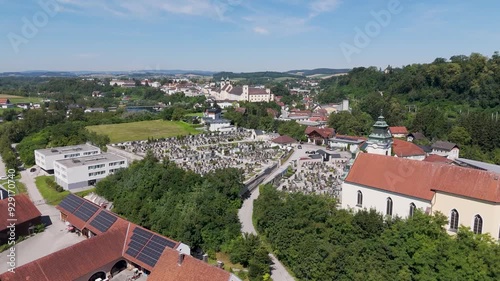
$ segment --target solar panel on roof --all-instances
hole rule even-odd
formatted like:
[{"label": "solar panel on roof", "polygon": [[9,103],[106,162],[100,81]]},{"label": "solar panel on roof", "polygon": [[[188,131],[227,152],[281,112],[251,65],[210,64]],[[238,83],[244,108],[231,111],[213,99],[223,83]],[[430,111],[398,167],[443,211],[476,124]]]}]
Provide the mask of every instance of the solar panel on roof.
[{"label": "solar panel on roof", "polygon": [[139,243],[143,245],[147,245],[146,244],[149,240],[149,238],[144,238],[144,237],[137,234],[133,234],[131,238],[133,241],[137,241]]},{"label": "solar panel on roof", "polygon": [[112,215],[105,211],[101,211],[90,223],[90,225],[102,232],[106,232],[114,223],[117,219],[117,217]]},{"label": "solar panel on roof", "polygon": [[166,239],[160,236],[156,235],[151,239],[151,240],[156,243],[163,246],[167,246],[169,241]]},{"label": "solar panel on roof", "polygon": [[131,255],[129,256],[136,257],[138,255],[139,251],[131,248],[129,248],[128,250],[127,248],[126,254]]},{"label": "solar panel on roof", "polygon": [[141,252],[141,254],[144,254],[156,260],[160,259],[161,253],[159,253],[155,250],[145,247]]},{"label": "solar panel on roof", "polygon": [[59,205],[63,208],[69,212],[74,213],[77,208],[85,201],[81,198],[72,194],[71,194],[66,197],[63,200]]},{"label": "solar panel on roof", "polygon": [[139,243],[135,241],[132,241],[128,244],[129,248],[135,249],[133,250],[141,251],[143,249],[144,245]]},{"label": "solar panel on roof", "polygon": [[150,239],[153,235],[153,234],[139,227],[136,227],[133,232],[133,233],[141,236],[147,239]]},{"label": "solar panel on roof", "polygon": [[74,213],[75,216],[81,219],[86,222],[87,221],[97,212],[98,208],[98,207],[88,202],[84,202]]},{"label": "solar panel on roof", "polygon": [[150,266],[153,267],[156,265],[157,262],[158,261],[142,253],[140,253],[137,257],[138,260],[141,261]]}]

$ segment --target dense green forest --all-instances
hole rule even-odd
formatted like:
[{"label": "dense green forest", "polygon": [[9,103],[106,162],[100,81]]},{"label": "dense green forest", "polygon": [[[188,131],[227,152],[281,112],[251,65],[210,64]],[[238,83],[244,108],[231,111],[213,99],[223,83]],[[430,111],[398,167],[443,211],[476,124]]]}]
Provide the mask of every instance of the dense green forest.
[{"label": "dense green forest", "polygon": [[263,186],[259,197],[255,202],[254,217],[257,229],[271,245],[278,258],[282,262],[294,273],[298,280],[374,280],[474,280],[483,281],[500,279],[500,245],[487,235],[474,235],[468,228],[461,228],[456,237],[448,235],[443,226],[447,223],[444,215],[429,216],[419,212],[407,220],[395,219],[387,221],[379,214],[374,211],[361,211],[354,214],[346,210],[338,209],[336,203],[333,199],[321,196],[281,192],[270,186]]},{"label": "dense green forest", "polygon": [[353,109],[352,114],[344,113],[330,116],[329,125],[336,129],[339,134],[367,135],[370,129],[368,125],[373,123],[382,112],[390,126],[405,126],[412,132],[422,132],[428,138],[426,145],[436,140],[447,140],[457,143],[461,148],[461,157],[500,164],[500,54],[497,52],[490,58],[474,53],[469,56],[453,56],[448,60],[440,58],[429,64],[414,64],[399,68],[388,68],[385,72],[373,67],[367,68],[355,68],[348,75],[331,78],[321,82],[323,91],[315,98],[321,103],[336,102],[344,98],[350,98]]}]

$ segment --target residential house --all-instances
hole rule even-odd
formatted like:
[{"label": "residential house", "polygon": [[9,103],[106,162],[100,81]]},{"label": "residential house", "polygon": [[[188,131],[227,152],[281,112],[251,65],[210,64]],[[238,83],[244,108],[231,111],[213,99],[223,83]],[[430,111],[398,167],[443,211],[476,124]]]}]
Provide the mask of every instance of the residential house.
[{"label": "residential house", "polygon": [[427,140],[427,139],[423,133],[419,132],[415,132],[407,135],[407,141],[412,142],[416,142],[423,141]]},{"label": "residential house", "polygon": [[310,126],[305,129],[305,133],[308,139],[308,143],[313,143],[317,145],[329,145],[329,140],[335,136],[335,130],[331,128],[327,128],[325,127],[321,128],[317,127],[312,127]]},{"label": "residential house", "polygon": [[[5,244],[11,236],[10,234],[13,230],[16,237],[26,236],[34,234],[35,227],[41,223],[41,213],[26,194],[21,194],[8,198],[3,198],[0,201],[0,243]],[[10,228],[11,219],[15,218],[15,228]],[[12,207],[16,208],[14,212],[9,211]],[[15,214],[15,217],[10,217],[11,212]]]},{"label": "residential house", "polygon": [[231,121],[230,120],[219,118],[221,119],[216,119],[207,118],[204,122],[206,126],[208,131],[215,132],[223,132],[232,131],[236,129],[235,127],[231,125]]},{"label": "residential house", "polygon": [[335,113],[343,111],[351,111],[351,109],[349,106],[349,100],[345,99],[347,100],[344,100],[340,103],[325,104],[319,105],[314,108],[314,112],[315,111],[322,109],[326,110],[328,114],[329,115],[333,113]]},{"label": "residential house", "polygon": [[6,109],[4,108],[11,108],[15,106],[10,102],[10,100],[6,98],[5,98],[0,98],[0,108]]},{"label": "residential house", "polygon": [[388,128],[393,137],[396,138],[406,138],[408,134],[408,131],[406,127],[404,126],[393,126]]},{"label": "residential house", "polygon": [[135,87],[135,81],[133,80],[112,80],[108,83],[112,86],[127,87]]},{"label": "residential house", "polygon": [[291,137],[286,135],[285,135],[272,139],[271,141],[274,145],[284,149],[285,148],[291,147],[291,145],[297,143],[297,141]]},{"label": "residential house", "polygon": [[399,139],[393,139],[392,152],[395,157],[398,157],[421,161],[425,159],[427,155],[424,150],[415,144],[411,142],[409,142]]},{"label": "residential house", "polygon": [[84,110],[84,113],[96,113],[94,112],[104,113],[105,111],[105,109],[103,108],[88,108]]},{"label": "residential house", "polygon": [[435,154],[446,157],[449,159],[453,160],[459,158],[459,148],[455,143],[444,141],[437,141],[431,146],[432,148],[432,154]]},{"label": "residential house", "polygon": [[104,97],[103,93],[99,91],[93,91],[91,95],[93,97]]},{"label": "residential house", "polygon": [[220,108],[209,108],[204,111],[204,116],[205,118],[216,119],[220,119],[221,117],[221,112],[222,112]]}]

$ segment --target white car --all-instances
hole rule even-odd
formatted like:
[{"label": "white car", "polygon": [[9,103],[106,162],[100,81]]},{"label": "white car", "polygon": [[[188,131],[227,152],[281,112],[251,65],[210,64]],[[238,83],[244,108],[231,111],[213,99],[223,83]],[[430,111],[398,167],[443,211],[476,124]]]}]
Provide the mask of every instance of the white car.
[{"label": "white car", "polygon": [[6,180],[9,178],[6,176],[0,176],[0,180]]}]

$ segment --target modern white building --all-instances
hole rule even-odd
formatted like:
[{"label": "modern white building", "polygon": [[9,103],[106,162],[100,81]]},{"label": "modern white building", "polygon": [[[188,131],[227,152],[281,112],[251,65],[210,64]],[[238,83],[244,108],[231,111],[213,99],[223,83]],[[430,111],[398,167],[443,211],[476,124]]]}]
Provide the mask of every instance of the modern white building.
[{"label": "modern white building", "polygon": [[54,162],[58,160],[68,159],[88,156],[100,154],[101,152],[100,148],[87,144],[83,144],[79,145],[62,147],[49,148],[45,149],[39,149],[34,151],[35,157],[35,161],[36,165],[46,171],[50,171],[54,169]]},{"label": "modern white building", "polygon": [[206,125],[208,130],[212,132],[219,131],[231,131],[237,129],[233,126],[231,126],[231,121],[230,121],[226,119],[209,119],[205,120],[205,122]]},{"label": "modern white building", "polygon": [[62,186],[66,190],[70,190],[95,185],[96,182],[115,172],[119,169],[128,167],[128,163],[126,158],[110,153],[102,153],[102,154],[84,157],[60,160],[55,161],[54,166],[54,172],[56,183]]}]

